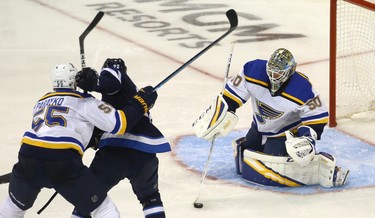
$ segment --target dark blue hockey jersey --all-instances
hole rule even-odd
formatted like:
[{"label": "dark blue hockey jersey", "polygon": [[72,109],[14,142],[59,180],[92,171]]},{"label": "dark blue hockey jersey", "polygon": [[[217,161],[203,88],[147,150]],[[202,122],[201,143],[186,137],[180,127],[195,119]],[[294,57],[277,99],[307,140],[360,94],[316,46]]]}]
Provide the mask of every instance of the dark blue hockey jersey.
[{"label": "dark blue hockey jersey", "polygon": [[[171,147],[168,141],[153,123],[150,116],[150,112],[147,112],[141,119],[130,131],[122,135],[116,135],[106,132],[101,136],[98,147],[101,148],[107,146],[126,147],[150,153],[158,153],[171,151]],[[98,90],[102,95],[102,100],[110,104],[117,109],[129,104],[131,104],[132,97],[137,93],[138,89],[130,78],[127,73],[107,68],[103,68],[99,77],[99,86]]]}]

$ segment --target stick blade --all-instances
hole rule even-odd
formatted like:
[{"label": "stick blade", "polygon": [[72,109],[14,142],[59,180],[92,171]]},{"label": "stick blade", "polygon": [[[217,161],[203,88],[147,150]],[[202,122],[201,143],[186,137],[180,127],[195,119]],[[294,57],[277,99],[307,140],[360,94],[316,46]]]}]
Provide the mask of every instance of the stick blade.
[{"label": "stick blade", "polygon": [[238,26],[238,17],[236,11],[233,9],[231,9],[227,11],[226,14],[227,17],[230,23],[231,29],[235,30],[234,29]]},{"label": "stick blade", "polygon": [[82,43],[85,38],[96,25],[97,25],[104,15],[104,12],[103,11],[99,11],[92,21],[82,34],[80,35],[79,39],[80,43],[81,41]]}]

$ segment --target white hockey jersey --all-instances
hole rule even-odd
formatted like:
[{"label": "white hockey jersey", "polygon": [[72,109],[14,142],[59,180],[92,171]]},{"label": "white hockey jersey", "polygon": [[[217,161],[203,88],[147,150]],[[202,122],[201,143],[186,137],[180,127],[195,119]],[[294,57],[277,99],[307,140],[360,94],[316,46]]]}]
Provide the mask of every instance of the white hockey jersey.
[{"label": "white hockey jersey", "polygon": [[43,148],[52,149],[75,149],[82,155],[91,138],[95,126],[102,130],[116,134],[124,134],[126,130],[127,124],[126,116],[122,110],[116,110],[110,105],[94,98],[89,94],[85,94],[67,89],[54,92],[48,93],[39,100],[34,107],[33,114],[32,128],[25,133],[22,139],[22,143]]},{"label": "white hockey jersey", "polygon": [[295,72],[278,93],[273,97],[269,89],[269,80],[266,71],[266,60],[255,60],[246,63],[240,73],[227,82],[224,95],[237,103],[236,108],[241,106],[250,99],[253,107],[253,121],[256,125],[258,130],[263,136],[263,144],[268,137],[276,137],[283,136],[286,130],[294,130],[301,125],[305,125],[320,124],[324,126],[328,121],[328,112],[326,107],[312,87],[307,77],[303,73]]}]

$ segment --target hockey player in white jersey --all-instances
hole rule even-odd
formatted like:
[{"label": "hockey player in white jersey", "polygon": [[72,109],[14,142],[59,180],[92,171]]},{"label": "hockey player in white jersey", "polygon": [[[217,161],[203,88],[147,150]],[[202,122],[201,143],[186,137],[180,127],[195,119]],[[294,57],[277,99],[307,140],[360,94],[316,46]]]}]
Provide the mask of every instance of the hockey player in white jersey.
[{"label": "hockey player in white jersey", "polygon": [[[218,113],[207,111],[193,124],[197,136],[209,140],[215,135],[224,136],[230,131],[237,118],[233,115],[237,109],[250,100],[253,108],[253,121],[246,136],[236,140],[232,144],[234,151],[237,174],[241,175],[246,181],[262,185],[286,187],[318,184],[325,187],[341,186],[345,184],[349,171],[336,166],[336,160],[332,155],[322,152],[317,153],[315,147],[315,141],[320,139],[328,120],[328,112],[318,93],[313,88],[307,76],[295,70],[297,65],[291,52],[284,48],[279,48],[271,56],[269,60],[253,60],[246,63],[240,73],[232,78],[226,84],[223,95],[219,95],[214,104],[209,107],[221,112]],[[203,124],[209,121],[209,125]]]},{"label": "hockey player in white jersey", "polygon": [[9,194],[0,206],[0,217],[11,218],[23,218],[26,212],[33,204],[42,188],[53,188],[70,203],[80,210],[90,214],[94,217],[112,218],[120,217],[118,210],[107,195],[107,191],[101,186],[95,176],[82,162],[82,155],[90,140],[95,126],[100,129],[115,134],[123,134],[131,129],[152,106],[157,98],[157,93],[148,91],[153,88],[142,89],[133,96],[132,103],[118,110],[103,101],[97,100],[93,96],[76,91],[76,85],[75,78],[77,71],[72,64],[58,64],[52,71],[52,79],[54,92],[46,93],[34,106],[31,128],[25,132],[21,142],[18,161],[13,167],[9,187]]}]

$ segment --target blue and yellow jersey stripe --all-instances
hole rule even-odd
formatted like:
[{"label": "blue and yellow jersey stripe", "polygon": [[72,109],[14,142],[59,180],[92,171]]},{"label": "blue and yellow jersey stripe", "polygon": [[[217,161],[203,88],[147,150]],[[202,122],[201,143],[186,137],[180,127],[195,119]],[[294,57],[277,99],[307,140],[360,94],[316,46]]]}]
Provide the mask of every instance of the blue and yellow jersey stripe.
[{"label": "blue and yellow jersey stripe", "polygon": [[232,91],[231,93],[229,88],[226,88],[223,93],[223,96],[225,96],[232,100],[238,104],[238,107],[237,108],[242,106],[246,101],[245,101],[242,99],[237,95],[233,92]]},{"label": "blue and yellow jersey stripe", "polygon": [[56,137],[50,136],[40,137],[30,132],[26,132],[23,137],[20,143],[24,143],[33,146],[49,149],[73,149],[77,151],[82,156],[84,152],[84,147],[81,142],[76,139],[72,137]]},{"label": "blue and yellow jersey stripe", "polygon": [[324,125],[328,123],[328,120],[329,116],[328,112],[323,112],[325,113],[318,114],[313,116],[305,117],[301,119],[302,123],[302,125],[313,125],[322,124]]},{"label": "blue and yellow jersey stripe", "polygon": [[127,126],[127,118],[125,114],[122,110],[118,110],[115,112],[116,124],[114,128],[110,133],[118,135],[120,134],[124,134],[126,132]]}]

